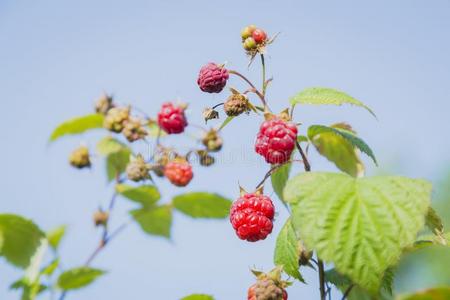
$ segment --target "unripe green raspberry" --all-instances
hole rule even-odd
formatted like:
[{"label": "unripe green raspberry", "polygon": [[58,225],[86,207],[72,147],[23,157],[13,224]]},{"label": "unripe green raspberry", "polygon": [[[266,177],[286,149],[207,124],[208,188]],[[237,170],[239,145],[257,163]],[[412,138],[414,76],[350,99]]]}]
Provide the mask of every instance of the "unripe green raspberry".
[{"label": "unripe green raspberry", "polygon": [[95,106],[95,112],[101,114],[106,115],[109,110],[114,107],[113,100],[114,99],[110,96],[106,94],[104,94],[96,101]]},{"label": "unripe green raspberry", "polygon": [[151,167],[145,161],[143,157],[139,154],[136,158],[132,159],[128,164],[126,168],[126,172],[128,179],[138,182],[147,179],[151,179],[149,172]]},{"label": "unripe green raspberry", "polygon": [[251,51],[256,49],[257,48],[257,44],[255,40],[251,37],[247,37],[249,38],[246,38],[243,44],[244,49],[247,51]]},{"label": "unripe green raspberry", "polygon": [[243,41],[249,37],[251,37],[253,32],[256,28],[256,26],[254,25],[250,25],[241,30],[241,36]]},{"label": "unripe green raspberry", "polygon": [[147,132],[142,125],[141,120],[140,120],[136,118],[129,118],[127,122],[125,122],[125,125],[122,132],[129,142],[133,142],[137,140],[142,139],[147,135]]},{"label": "unripe green raspberry", "polygon": [[202,140],[203,145],[205,145],[208,151],[215,152],[220,151],[222,147],[223,143],[222,139],[218,134],[217,130],[213,129],[212,129],[206,133]]},{"label": "unripe green raspberry", "polygon": [[104,121],[104,127],[109,130],[113,132],[120,133],[123,129],[127,120],[129,119],[129,115],[130,111],[129,107],[114,107],[109,110],[106,115]]},{"label": "unripe green raspberry", "polygon": [[233,93],[227,100],[224,104],[224,109],[225,113],[229,116],[237,116],[245,112],[249,112],[250,111],[249,102],[247,96],[242,94],[237,93]]},{"label": "unripe green raspberry", "polygon": [[91,164],[89,154],[89,150],[88,148],[84,146],[80,146],[80,147],[76,149],[70,154],[69,159],[70,164],[75,167],[80,169],[82,168],[89,167]]}]

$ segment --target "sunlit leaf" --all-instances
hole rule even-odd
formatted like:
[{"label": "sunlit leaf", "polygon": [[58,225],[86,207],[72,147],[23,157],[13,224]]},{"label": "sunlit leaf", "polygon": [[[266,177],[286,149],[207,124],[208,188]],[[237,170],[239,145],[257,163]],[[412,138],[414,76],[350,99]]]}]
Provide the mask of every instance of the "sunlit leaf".
[{"label": "sunlit leaf", "polygon": [[271,181],[273,189],[279,198],[280,200],[284,201],[283,198],[283,190],[289,177],[289,175],[291,167],[291,163],[286,163],[272,172],[271,177]]},{"label": "sunlit leaf", "polygon": [[154,235],[162,236],[168,238],[170,237],[171,226],[172,222],[172,212],[171,207],[167,205],[155,207],[137,209],[130,212],[134,218],[140,226],[143,231],[149,234]]},{"label": "sunlit leaf", "polygon": [[193,294],[182,298],[181,300],[214,300],[214,298],[212,296],[204,294]]},{"label": "sunlit leaf", "polygon": [[99,128],[103,127],[104,116],[100,114],[92,114],[88,115],[71,119],[59,125],[53,132],[50,137],[50,141],[53,141],[61,137],[66,135],[70,135],[79,134],[91,129]]},{"label": "sunlit leaf", "polygon": [[151,185],[143,185],[135,187],[123,184],[117,184],[116,187],[116,191],[120,194],[128,199],[139,203],[145,206],[150,206],[157,202],[160,198],[160,194],[158,190],[155,186]]},{"label": "sunlit leaf", "polygon": [[119,151],[115,152],[109,154],[106,159],[106,164],[108,182],[116,178],[125,171],[127,165],[130,160],[131,151],[127,148],[126,148]]},{"label": "sunlit leaf", "polygon": [[450,299],[450,287],[435,287],[437,288],[432,288],[420,291],[417,292],[412,294],[406,295],[402,295],[396,298],[398,300],[446,300]]},{"label": "sunlit leaf", "polygon": [[226,218],[229,214],[230,207],[232,202],[228,199],[216,194],[204,192],[192,192],[190,193],[183,194],[173,197],[173,203],[174,207],[179,211],[185,214],[195,218]]},{"label": "sunlit leaf", "polygon": [[126,147],[127,146],[118,140],[110,136],[107,136],[102,139],[97,143],[96,148],[97,151],[100,155],[107,156],[112,153],[114,153],[126,148]]},{"label": "sunlit leaf", "polygon": [[97,278],[105,273],[103,270],[86,267],[77,267],[79,268],[74,268],[66,271],[61,274],[58,278],[57,283],[58,287],[64,290],[69,290],[78,289],[84,287],[93,283]]},{"label": "sunlit leaf", "polygon": [[65,234],[66,230],[66,225],[61,225],[63,226],[58,226],[58,227],[51,230],[47,233],[47,239],[50,245],[53,249],[57,249],[62,239]]}]

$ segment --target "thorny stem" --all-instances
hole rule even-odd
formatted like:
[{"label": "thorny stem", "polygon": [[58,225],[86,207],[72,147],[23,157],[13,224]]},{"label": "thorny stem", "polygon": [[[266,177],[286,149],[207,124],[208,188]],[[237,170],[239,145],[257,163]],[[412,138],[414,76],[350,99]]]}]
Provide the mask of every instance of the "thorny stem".
[{"label": "thorny stem", "polygon": [[236,71],[232,70],[229,70],[229,73],[237,76],[241,78],[249,84],[252,89],[252,93],[253,92],[258,95],[258,96],[261,100],[261,101],[265,108],[267,106],[265,98],[263,94],[258,90],[250,80],[240,73]]},{"label": "thorny stem", "polygon": [[351,284],[346,290],[343,295],[342,300],[348,299],[347,298],[348,296],[354,286],[354,284]]}]

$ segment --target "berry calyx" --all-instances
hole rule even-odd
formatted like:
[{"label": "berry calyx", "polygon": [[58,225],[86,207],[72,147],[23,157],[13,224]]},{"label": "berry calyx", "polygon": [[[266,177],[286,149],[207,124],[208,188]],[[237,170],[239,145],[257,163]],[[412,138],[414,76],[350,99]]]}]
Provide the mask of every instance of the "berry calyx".
[{"label": "berry calyx", "polygon": [[142,155],[139,154],[129,162],[126,168],[126,174],[128,178],[129,179],[133,181],[138,182],[147,179],[151,179],[151,177],[149,173],[150,169],[150,165],[146,163]]},{"label": "berry calyx", "polygon": [[175,158],[175,159],[167,163],[164,168],[164,176],[174,185],[179,187],[183,187],[189,184],[193,177],[193,173],[192,168],[188,161],[183,158]]},{"label": "berry calyx", "polygon": [[297,128],[295,124],[289,121],[286,121],[278,117],[273,117],[273,118],[265,121],[261,124],[259,132],[257,135],[255,146],[255,151],[264,157],[266,161],[271,164],[283,164],[289,160],[295,147],[297,132]]},{"label": "berry calyx", "polygon": [[110,96],[106,94],[104,94],[96,101],[95,105],[95,109],[96,113],[106,115],[109,110],[114,107],[113,100],[112,96]]},{"label": "berry calyx", "polygon": [[158,124],[166,133],[171,134],[178,134],[184,132],[184,129],[188,124],[187,120],[184,113],[185,108],[181,106],[177,106],[170,102],[167,102],[162,105],[157,117],[158,117]]},{"label": "berry calyx", "polygon": [[109,130],[113,132],[120,133],[123,129],[129,117],[130,110],[129,107],[115,107],[108,110],[104,120],[104,127]]},{"label": "berry calyx", "polygon": [[219,65],[215,63],[210,62],[201,68],[198,76],[197,83],[202,91],[210,93],[218,93],[222,91],[226,84],[229,77],[229,73],[227,69],[223,65]]},{"label": "berry calyx", "polygon": [[259,44],[263,44],[267,39],[267,35],[264,30],[257,28],[259,29],[255,29],[252,33],[252,36],[256,43]]},{"label": "berry calyx", "polygon": [[219,135],[216,129],[210,129],[204,136],[202,140],[203,145],[205,146],[207,150],[213,152],[217,152],[221,150],[223,144],[223,140],[222,139]]},{"label": "berry calyx", "polygon": [[263,240],[271,233],[273,228],[274,206],[271,200],[268,196],[263,195],[259,192],[253,193],[243,193],[232,205],[230,211],[230,221],[237,235],[240,239],[252,242]]},{"label": "berry calyx", "polygon": [[80,146],[80,147],[76,149],[70,154],[69,159],[70,164],[74,167],[79,169],[87,167],[90,167],[91,163],[90,161],[89,150],[88,148],[84,146]]},{"label": "berry calyx", "polygon": [[254,25],[250,25],[242,29],[241,34],[241,36],[243,41],[248,38],[251,37],[253,32],[256,28],[256,26]]}]

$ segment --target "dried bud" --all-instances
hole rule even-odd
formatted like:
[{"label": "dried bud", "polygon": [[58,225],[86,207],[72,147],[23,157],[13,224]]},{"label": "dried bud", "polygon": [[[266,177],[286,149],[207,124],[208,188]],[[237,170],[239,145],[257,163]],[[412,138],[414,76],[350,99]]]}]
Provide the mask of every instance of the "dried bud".
[{"label": "dried bud", "polygon": [[217,111],[212,108],[208,108],[210,107],[204,109],[202,114],[204,119],[206,123],[208,120],[217,119],[219,118],[219,114],[218,111]]},{"label": "dried bud", "polygon": [[123,129],[125,125],[129,118],[129,113],[130,111],[129,107],[116,107],[112,108],[108,111],[104,120],[104,127],[109,130],[113,132],[120,133]]},{"label": "dried bud", "polygon": [[145,161],[143,157],[139,154],[136,158],[132,159],[128,164],[126,168],[126,172],[128,179],[138,182],[147,179],[151,179],[149,172],[150,168],[151,168]]},{"label": "dried bud", "polygon": [[205,166],[207,167],[213,165],[215,161],[214,157],[208,154],[208,152],[204,150],[198,150],[197,152],[199,159],[199,161],[200,165]]},{"label": "dried bud", "polygon": [[129,142],[133,142],[137,140],[142,139],[147,135],[147,132],[142,125],[141,120],[136,118],[129,118],[127,122],[126,122],[122,132]]},{"label": "dried bud", "polygon": [[109,217],[109,213],[101,210],[97,210],[93,215],[93,219],[95,226],[104,226],[107,224]]},{"label": "dried bud", "polygon": [[95,112],[101,114],[106,115],[109,110],[114,107],[113,100],[114,99],[110,96],[106,94],[104,94],[96,101],[95,106]]},{"label": "dried bud", "polygon": [[313,252],[307,249],[301,241],[299,243],[299,249],[300,253],[299,258],[299,264],[302,265],[307,265],[309,264],[309,260],[312,258]]},{"label": "dried bud", "polygon": [[217,130],[213,129],[210,129],[205,135],[202,140],[203,145],[205,145],[208,151],[215,152],[220,151],[222,147],[223,143],[222,139],[218,134]]},{"label": "dried bud", "polygon": [[80,169],[83,168],[88,167],[91,165],[88,148],[84,146],[80,146],[80,147],[76,149],[70,154],[69,159],[70,164],[75,167]]},{"label": "dried bud", "polygon": [[251,110],[250,109],[249,101],[246,95],[238,93],[233,93],[226,101],[224,104],[224,109],[225,113],[229,116],[237,116],[243,113],[247,113]]}]

